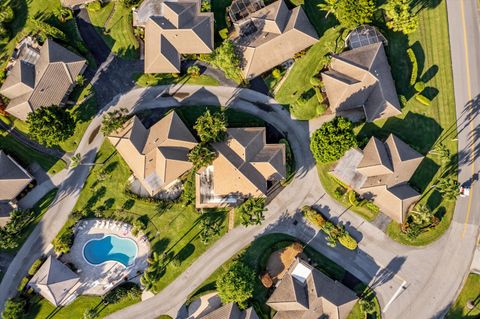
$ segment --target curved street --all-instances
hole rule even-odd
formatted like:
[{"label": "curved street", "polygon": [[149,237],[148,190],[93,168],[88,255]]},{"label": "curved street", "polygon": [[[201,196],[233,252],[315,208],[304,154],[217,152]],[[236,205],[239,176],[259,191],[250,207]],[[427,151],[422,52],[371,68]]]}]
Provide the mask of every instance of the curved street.
[{"label": "curved street", "polygon": [[[247,228],[237,227],[221,238],[181,275],[160,293],[152,298],[112,314],[107,318],[155,318],[163,314],[177,315],[187,296],[192,292],[222,264],[258,236],[268,232],[281,232],[293,235],[306,242],[362,280],[370,283],[374,288],[381,304],[384,318],[442,318],[454,300],[469,270],[478,234],[480,203],[480,191],[475,184],[480,166],[477,151],[479,118],[480,68],[478,58],[480,54],[480,42],[477,4],[475,0],[447,0],[457,114],[459,157],[459,182],[464,183],[473,183],[470,197],[458,199],[451,227],[443,237],[427,247],[417,248],[403,246],[391,240],[377,228],[343,207],[326,195],[319,181],[314,161],[309,150],[309,123],[292,120],[289,113],[268,96],[246,89],[227,87],[203,87],[186,85],[168,86],[131,90],[114,98],[92,121],[80,143],[77,152],[82,154],[85,162],[92,162],[104,138],[98,131],[103,113],[110,108],[125,107],[135,111],[185,105],[225,105],[257,116],[268,122],[287,135],[296,158],[298,171],[294,180],[269,204],[265,222],[261,225]],[[62,228],[74,206],[89,172],[90,166],[81,165],[68,171],[66,179],[60,186],[56,199],[13,260],[0,285],[0,304],[13,295],[21,279],[35,259],[51,250],[51,241]],[[296,211],[305,204],[315,204],[327,215],[341,220],[359,241],[359,250],[352,252],[340,248],[332,249],[325,245],[324,239],[303,223]],[[299,221],[295,226],[293,220]]]}]

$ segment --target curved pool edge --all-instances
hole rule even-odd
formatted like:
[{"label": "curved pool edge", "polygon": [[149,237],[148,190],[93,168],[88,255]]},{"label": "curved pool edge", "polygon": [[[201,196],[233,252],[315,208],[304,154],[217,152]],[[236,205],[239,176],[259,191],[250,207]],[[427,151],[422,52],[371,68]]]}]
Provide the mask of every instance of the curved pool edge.
[{"label": "curved pool edge", "polygon": [[[103,234],[103,236],[102,237],[89,239],[82,247],[82,256],[85,262],[91,266],[100,266],[105,264],[111,262],[119,264],[125,268],[125,269],[135,265],[135,262],[138,257],[139,248],[137,243],[134,239],[127,237],[122,237],[115,234]],[[98,241],[102,240],[107,237],[116,237],[123,240],[129,240],[134,243],[135,249],[135,256],[131,264],[126,265],[119,261],[115,260],[107,260],[100,263],[96,264],[91,263],[85,255],[85,248],[90,242],[94,241]]]}]

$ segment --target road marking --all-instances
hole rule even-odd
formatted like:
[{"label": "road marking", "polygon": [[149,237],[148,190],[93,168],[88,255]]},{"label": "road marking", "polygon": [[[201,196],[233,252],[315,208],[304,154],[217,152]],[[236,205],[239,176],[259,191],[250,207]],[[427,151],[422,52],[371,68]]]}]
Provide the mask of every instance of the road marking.
[{"label": "road marking", "polygon": [[406,286],[405,286],[407,282],[404,280],[401,285],[397,290],[390,300],[389,301],[385,306],[382,311],[382,313],[385,313],[394,300],[406,289]]},{"label": "road marking", "polygon": [[[469,103],[472,99],[471,86],[471,81],[469,65],[469,55],[467,41],[468,43],[467,34],[464,0],[459,3],[461,3],[461,11],[463,31],[464,44],[465,54],[465,59],[467,82],[467,89],[468,99]],[[472,183],[471,190],[472,196],[469,196],[468,204],[467,208],[467,212],[464,224],[464,229],[462,233],[462,239],[463,239],[467,229],[469,218],[471,212],[471,208],[473,195],[473,185]],[[472,162],[472,179],[475,173],[475,144],[472,144],[471,149],[471,155],[470,159]],[[471,120],[469,124],[471,132],[475,130]],[[470,108],[470,113],[473,111],[472,104],[468,107]]]}]

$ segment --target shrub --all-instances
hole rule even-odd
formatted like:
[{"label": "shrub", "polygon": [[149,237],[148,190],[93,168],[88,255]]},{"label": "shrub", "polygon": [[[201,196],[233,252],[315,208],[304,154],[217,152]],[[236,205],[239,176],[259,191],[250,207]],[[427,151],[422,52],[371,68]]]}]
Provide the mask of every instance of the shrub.
[{"label": "shrub", "polygon": [[20,292],[23,292],[29,281],[29,278],[27,277],[23,277],[18,287],[17,286],[17,290]]},{"label": "shrub", "polygon": [[325,112],[326,108],[327,108],[325,104],[319,103],[321,104],[317,104],[316,107],[315,111],[317,116],[321,115]]},{"label": "shrub", "polygon": [[376,213],[380,212],[380,208],[372,202],[370,201],[369,201],[365,204],[366,208],[367,208],[373,212]]},{"label": "shrub", "polygon": [[354,250],[357,249],[358,245],[357,241],[350,235],[351,234],[346,233],[344,235],[339,237],[338,240],[341,245],[350,250]]},{"label": "shrub", "polygon": [[323,104],[324,98],[324,96],[323,96],[321,91],[319,87],[314,87],[315,94],[317,99],[319,103]]},{"label": "shrub", "polygon": [[411,76],[410,81],[410,85],[415,85],[416,82],[418,77],[418,63],[414,52],[412,48],[408,48],[407,50],[407,54],[411,62],[412,66]]},{"label": "shrub", "polygon": [[420,93],[424,91],[426,86],[424,82],[420,81],[416,83],[415,82],[414,89],[419,93]]},{"label": "shrub", "polygon": [[196,77],[200,76],[200,71],[201,73],[200,67],[196,65],[191,65],[187,70],[187,74],[191,76],[192,77]]},{"label": "shrub", "polygon": [[3,319],[20,319],[24,317],[24,314],[26,305],[26,301],[22,298],[17,297],[15,298],[11,298],[6,301],[4,309],[1,315]]},{"label": "shrub", "polygon": [[310,78],[310,84],[315,87],[320,86],[322,82],[318,77],[314,76]]},{"label": "shrub", "polygon": [[404,95],[400,95],[399,98],[399,100],[401,104],[402,108],[405,107],[406,107],[408,101],[406,97]]},{"label": "shrub", "polygon": [[357,198],[357,194],[353,191],[352,190],[348,192],[348,199],[350,204],[355,207],[359,206],[359,203]]},{"label": "shrub", "polygon": [[101,10],[102,7],[102,3],[98,0],[92,2],[88,4],[87,5],[87,10],[94,12]]},{"label": "shrub", "polygon": [[271,75],[272,73],[272,77],[278,80],[279,79],[282,77],[281,72],[278,68],[276,68],[272,71]]},{"label": "shrub", "polygon": [[228,29],[226,28],[219,30],[219,34],[222,40],[226,40],[228,37]]},{"label": "shrub", "polygon": [[326,220],[321,213],[318,212],[313,209],[309,206],[305,206],[302,208],[302,212],[307,221],[320,229],[322,229],[327,221]]},{"label": "shrub", "polygon": [[183,192],[181,196],[181,202],[182,200],[184,206],[188,206],[194,204],[195,202],[195,195],[196,197],[195,190],[195,173],[193,172],[188,175],[188,176],[186,180],[184,181],[183,186]]},{"label": "shrub", "polygon": [[234,261],[227,271],[220,275],[216,281],[218,295],[224,304],[231,302],[236,302],[242,310],[247,307],[247,300],[253,296],[256,278],[255,271],[246,264],[239,261]]},{"label": "shrub", "polygon": [[68,228],[58,237],[55,238],[53,242],[54,250],[56,253],[60,254],[64,254],[69,252],[71,247],[73,243],[73,236],[74,238],[73,230],[72,228]]},{"label": "shrub", "polygon": [[33,264],[31,266],[28,272],[28,275],[32,276],[36,273],[43,263],[45,261],[41,258],[40,258],[36,260],[35,260]]},{"label": "shrub", "polygon": [[431,102],[428,98],[423,95],[419,94],[417,94],[416,96],[415,94],[415,99],[422,104],[426,106],[430,106]]},{"label": "shrub", "polygon": [[340,186],[336,188],[334,192],[334,196],[338,199],[340,199],[345,195],[346,191],[347,190],[343,187]]}]

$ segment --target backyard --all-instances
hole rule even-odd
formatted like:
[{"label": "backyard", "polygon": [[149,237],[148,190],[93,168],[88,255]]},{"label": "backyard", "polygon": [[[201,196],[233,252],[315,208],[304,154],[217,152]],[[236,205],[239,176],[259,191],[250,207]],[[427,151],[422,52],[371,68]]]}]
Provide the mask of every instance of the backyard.
[{"label": "backyard", "polygon": [[[286,247],[297,241],[296,239],[290,236],[282,234],[270,234],[258,238],[235,256],[225,263],[212,274],[189,298],[188,303],[201,296],[209,293],[215,291],[215,282],[220,275],[228,269],[231,263],[235,260],[240,260],[244,262],[254,269],[259,274],[265,270],[268,259],[273,252]],[[304,251],[305,255],[315,264],[315,267],[330,277],[341,282],[358,294],[360,294],[368,289],[364,285],[338,265],[309,246],[305,246]],[[261,284],[260,280],[256,280],[255,285],[254,297],[252,298],[251,303],[261,319],[268,319],[272,317],[271,309],[265,304],[270,293],[268,289]],[[347,319],[364,319],[365,315],[360,309],[358,302]],[[380,309],[377,299],[370,295],[374,300],[376,307],[376,313],[379,319]]]},{"label": "backyard", "polygon": [[139,45],[133,31],[132,22],[132,12],[131,8],[125,6],[119,1],[112,1],[105,4],[99,11],[88,10],[88,12],[91,22],[109,47],[116,55],[126,59],[137,59],[139,56]]}]

